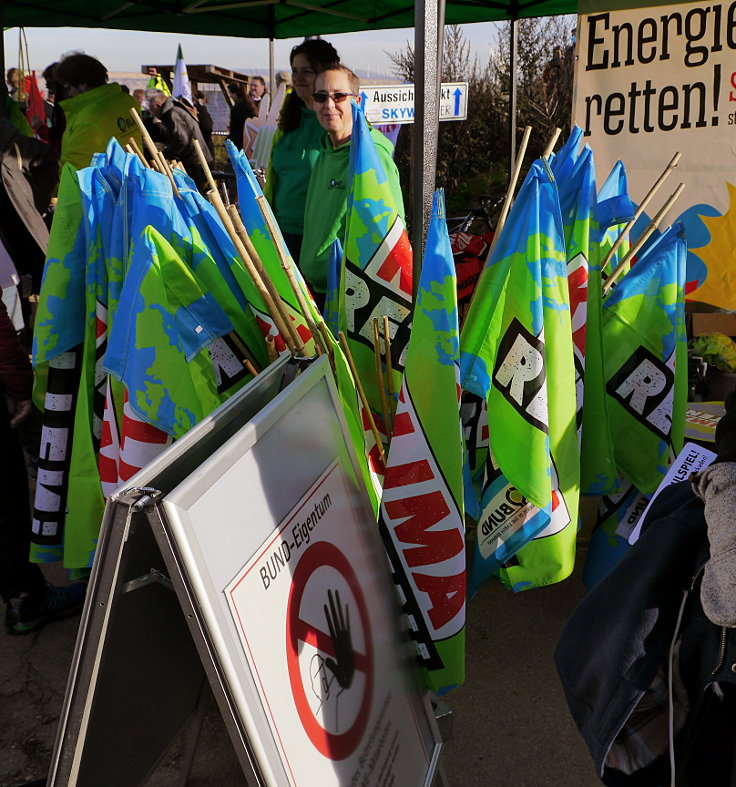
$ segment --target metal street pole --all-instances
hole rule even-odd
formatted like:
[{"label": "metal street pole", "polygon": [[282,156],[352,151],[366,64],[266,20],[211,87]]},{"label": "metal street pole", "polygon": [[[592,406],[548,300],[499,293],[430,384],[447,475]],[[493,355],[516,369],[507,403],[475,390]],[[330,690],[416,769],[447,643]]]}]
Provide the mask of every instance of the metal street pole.
[{"label": "metal street pole", "polygon": [[418,286],[426,234],[431,213],[432,200],[435,184],[439,119],[439,103],[442,49],[441,44],[444,37],[444,0],[418,0],[415,6],[415,27],[414,50],[415,64],[414,79],[415,87],[414,106],[413,185],[412,226],[413,265],[413,288],[415,297]]}]

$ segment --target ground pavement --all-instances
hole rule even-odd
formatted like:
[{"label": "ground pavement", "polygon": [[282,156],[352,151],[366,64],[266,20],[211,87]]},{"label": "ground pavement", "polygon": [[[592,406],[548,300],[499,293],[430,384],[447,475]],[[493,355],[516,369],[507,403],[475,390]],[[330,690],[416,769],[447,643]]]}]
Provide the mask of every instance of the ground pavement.
[{"label": "ground pavement", "polygon": [[[468,611],[467,684],[446,698],[453,712],[454,737],[444,748],[442,758],[449,784],[455,787],[591,787],[599,786],[591,761],[569,715],[551,656],[562,626],[584,592],[578,574],[556,586],[514,595],[495,583],[486,586],[471,603]],[[0,632],[0,787],[12,787],[45,778],[49,765],[79,618],[51,624],[36,634],[13,638]],[[245,783],[218,711],[213,707],[205,722],[188,784],[192,787],[234,787]],[[149,781],[147,787],[172,787],[179,782],[180,747],[175,746]]]}]

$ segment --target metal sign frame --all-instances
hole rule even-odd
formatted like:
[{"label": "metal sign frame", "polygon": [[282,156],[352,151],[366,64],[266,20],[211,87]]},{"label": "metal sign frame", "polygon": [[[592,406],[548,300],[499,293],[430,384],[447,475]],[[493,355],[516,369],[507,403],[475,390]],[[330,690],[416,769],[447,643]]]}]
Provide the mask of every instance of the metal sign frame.
[{"label": "metal sign frame", "polygon": [[[204,526],[196,513],[186,515],[187,501],[194,502],[245,455],[264,467],[262,499],[273,501],[275,521],[294,505],[294,496],[318,477],[331,454],[338,453],[344,469],[369,506],[328,363],[321,358],[295,378],[294,361],[283,360],[268,369],[134,477],[108,502],[68,683],[48,785],[123,787],[144,783],[183,733],[188,736],[180,783],[185,784],[211,687],[248,784],[286,786],[289,782],[251,675],[239,662],[237,644],[225,618],[211,613],[223,580],[211,578],[219,573],[231,580],[230,554],[246,549],[247,538],[259,542],[265,525],[257,515],[231,537],[223,532],[198,541],[195,534]],[[431,706],[408,657],[403,659],[403,679],[415,710],[418,734],[426,750],[428,766],[420,783],[444,782],[438,763],[441,738]],[[311,444],[312,463],[285,454],[269,436],[304,402],[323,426],[305,422],[302,439]],[[273,496],[278,485],[264,463],[277,459],[289,478],[281,495]],[[386,565],[387,595],[398,608]],[[408,635],[397,626],[397,641],[410,646]],[[372,538],[380,540],[377,529],[369,528]],[[331,419],[331,430],[323,427]]]}]

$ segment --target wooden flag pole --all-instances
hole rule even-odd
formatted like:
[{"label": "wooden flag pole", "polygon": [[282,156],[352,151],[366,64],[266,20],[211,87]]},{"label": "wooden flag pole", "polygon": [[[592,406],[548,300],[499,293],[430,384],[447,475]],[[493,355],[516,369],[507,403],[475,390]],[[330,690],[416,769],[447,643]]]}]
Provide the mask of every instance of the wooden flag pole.
[{"label": "wooden flag pole", "polygon": [[256,369],[256,374],[261,371],[260,365],[241,339],[233,330],[228,336],[243,356],[244,365],[249,364]]},{"label": "wooden flag pole", "polygon": [[222,195],[223,202],[228,209],[231,203],[229,197],[227,190],[227,186],[224,180],[220,184],[220,188]]},{"label": "wooden flag pole", "polygon": [[388,383],[389,401],[389,415],[391,422],[390,429],[393,434],[393,423],[395,408],[395,392],[393,386],[393,373],[391,351],[391,341],[389,327],[389,320],[387,315],[383,315],[384,346],[386,362],[386,371]]},{"label": "wooden flag pole", "polygon": [[151,155],[153,160],[157,161],[161,172],[169,179],[175,196],[181,197],[173,177],[173,173],[167,163],[162,153],[156,147],[142,120],[138,111],[134,107],[130,109],[130,113],[134,120]]},{"label": "wooden flag pole", "polygon": [[278,352],[275,345],[275,341],[273,335],[269,335],[265,337],[267,353],[269,361],[272,362],[276,361],[278,357]]},{"label": "wooden flag pole", "polygon": [[264,285],[270,294],[275,306],[279,311],[294,345],[300,353],[304,353],[304,345],[287,310],[286,306],[277,289],[265,268],[246,230],[236,206],[230,205],[227,209],[227,213],[230,218],[234,230],[244,248],[245,252],[254,265]]},{"label": "wooden flag pole", "polygon": [[138,157],[141,162],[145,167],[150,168],[149,164],[146,160],[142,152],[133,137],[129,137],[129,144],[131,148],[133,153]]},{"label": "wooden flag pole", "polygon": [[605,296],[622,272],[625,266],[635,255],[648,239],[663,219],[674,203],[678,199],[686,184],[681,183],[665,203],[638,239],[636,243],[629,251],[624,258],[612,273],[603,286],[603,295]]},{"label": "wooden flag pole", "polygon": [[217,191],[217,186],[205,157],[198,139],[194,138],[192,140],[198,159],[203,170],[210,190]]},{"label": "wooden flag pole", "polygon": [[678,164],[682,154],[678,151],[661,174],[642,201],[633,217],[627,224],[610,249],[601,265],[601,271],[603,271],[633,226],[642,214],[649,203],[667,178]]},{"label": "wooden flag pole", "polygon": [[486,265],[499,238],[508,215],[513,199],[514,194],[531,132],[531,126],[526,126],[524,130],[523,136],[515,164],[513,174],[507,190],[502,209],[494,234],[494,237],[490,246],[486,260]]},{"label": "wooden flag pole", "polygon": [[388,402],[385,387],[385,383],[382,366],[382,358],[378,318],[373,318],[373,338],[376,373],[377,382],[381,399],[381,405],[384,422],[386,436],[388,441],[390,439],[389,416]]},{"label": "wooden flag pole", "polygon": [[552,136],[546,147],[542,156],[543,159],[547,159],[552,153],[561,133],[561,129],[556,127]]},{"label": "wooden flag pole", "polygon": [[327,348],[327,354],[331,365],[334,372],[335,370],[335,362],[332,343],[330,339],[330,332],[324,320],[317,323],[317,327],[320,332],[324,346]]},{"label": "wooden flag pole", "polygon": [[355,384],[357,389],[368,420],[381,457],[384,464],[386,463],[386,458],[380,434],[377,429],[372,413],[368,404],[367,398],[356,369],[354,361],[348,345],[347,339],[343,331],[339,331],[340,342],[343,347],[344,351],[353,375]]},{"label": "wooden flag pole", "polygon": [[224,207],[217,191],[209,190],[207,195],[214,207],[223,225],[234,244],[241,258],[246,269],[263,300],[270,315],[292,354],[297,353],[297,348],[294,343],[280,312],[254,265],[238,237],[235,231],[229,216]]},{"label": "wooden flag pole", "polygon": [[282,235],[278,228],[270,205],[263,196],[257,196],[256,201],[263,216],[275,247],[281,264],[307,324],[318,348],[326,352],[326,348],[322,347],[322,338],[311,316],[311,312],[302,288],[296,278],[289,253],[284,244]]}]

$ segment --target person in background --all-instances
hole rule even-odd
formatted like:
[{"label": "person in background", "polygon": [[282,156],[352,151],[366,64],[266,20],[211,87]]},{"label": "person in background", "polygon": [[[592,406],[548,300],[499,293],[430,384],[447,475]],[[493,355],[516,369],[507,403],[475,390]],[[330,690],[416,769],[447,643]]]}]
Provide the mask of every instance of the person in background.
[{"label": "person in background", "polygon": [[130,88],[125,84],[121,84],[120,87],[123,92],[129,95],[130,95]]},{"label": "person in background", "polygon": [[134,90],[132,94],[134,98],[142,109],[145,105],[145,90],[140,88]]},{"label": "person in background", "polygon": [[108,83],[108,71],[101,62],[83,53],[73,53],[62,58],[54,69],[55,80],[64,90],[66,98],[59,102],[65,114],[66,126],[62,139],[60,162],[62,168],[67,162],[77,170],[90,165],[93,154],[105,151],[111,137],[115,137],[124,147],[132,136],[140,148],[143,140],[130,112],[132,108],[140,112],[139,104],[116,83]]},{"label": "person in background", "polygon": [[249,89],[249,96],[256,106],[256,108],[260,108],[260,102],[267,93],[265,81],[263,77],[259,76],[255,76],[251,78]]},{"label": "person in background", "polygon": [[190,112],[177,101],[157,90],[148,90],[146,94],[150,109],[155,119],[159,121],[164,133],[160,138],[163,142],[163,155],[168,160],[180,160],[187,173],[195,182],[200,190],[207,190],[207,180],[192,140],[198,140],[208,165],[212,164],[212,157],[204,139],[198,123]]},{"label": "person in background", "polygon": [[63,89],[56,80],[55,69],[58,63],[54,62],[45,68],[42,74],[46,86],[47,96],[45,101],[47,133],[39,134],[43,140],[48,142],[60,155],[61,149],[61,142],[66,125],[66,119],[59,102],[65,98]]},{"label": "person in background", "polygon": [[16,100],[18,95],[20,75],[19,71],[16,67],[12,67],[7,70],[6,81],[9,96],[15,100]]},{"label": "person in background", "polygon": [[257,110],[255,105],[251,99],[245,92],[242,85],[235,83],[230,83],[227,88],[234,105],[231,108],[229,138],[238,149],[242,151],[243,145],[245,120],[257,116]]},{"label": "person in background", "polygon": [[80,610],[84,601],[87,583],[79,582],[63,588],[47,583],[39,566],[29,561],[31,522],[27,470],[19,436],[16,428],[32,411],[31,397],[33,374],[27,352],[20,342],[3,303],[0,298],[0,500],[0,596],[6,605],[5,628],[8,634],[25,634],[36,631],[48,622],[66,617]]},{"label": "person in background", "polygon": [[275,86],[277,91],[281,84],[285,84],[287,91],[291,89],[292,85],[291,73],[285,70],[281,70],[276,73],[275,78]]},{"label": "person in background", "polygon": [[168,85],[161,75],[160,75],[155,67],[148,67],[148,73],[150,78],[145,89],[153,89],[161,91],[167,96],[171,96],[171,92]]},{"label": "person in background", "polygon": [[214,125],[213,120],[207,108],[207,98],[205,92],[196,89],[193,93],[194,108],[197,110],[199,124],[201,132],[207,147],[214,160],[215,153],[212,138],[213,127]]},{"label": "person in background", "polygon": [[324,130],[320,125],[312,106],[312,95],[317,74],[328,66],[339,63],[339,54],[329,42],[319,39],[310,39],[294,47],[290,56],[293,91],[287,95],[279,119],[279,129],[275,137],[264,192],[270,203],[292,257],[298,261],[304,232],[304,211],[310,176],[320,151]]},{"label": "person in background", "polygon": [[[356,75],[344,65],[330,65],[317,76],[313,101],[318,121],[327,134],[322,141],[321,151],[312,171],[306,200],[303,243],[301,250],[299,267],[320,307],[324,304],[327,280],[327,258],[336,237],[345,248],[348,173],[351,139],[353,127],[352,102],[360,103],[360,84]],[[393,145],[382,133],[369,126],[371,136],[403,221],[403,198],[400,187],[398,171],[392,157]]]}]

